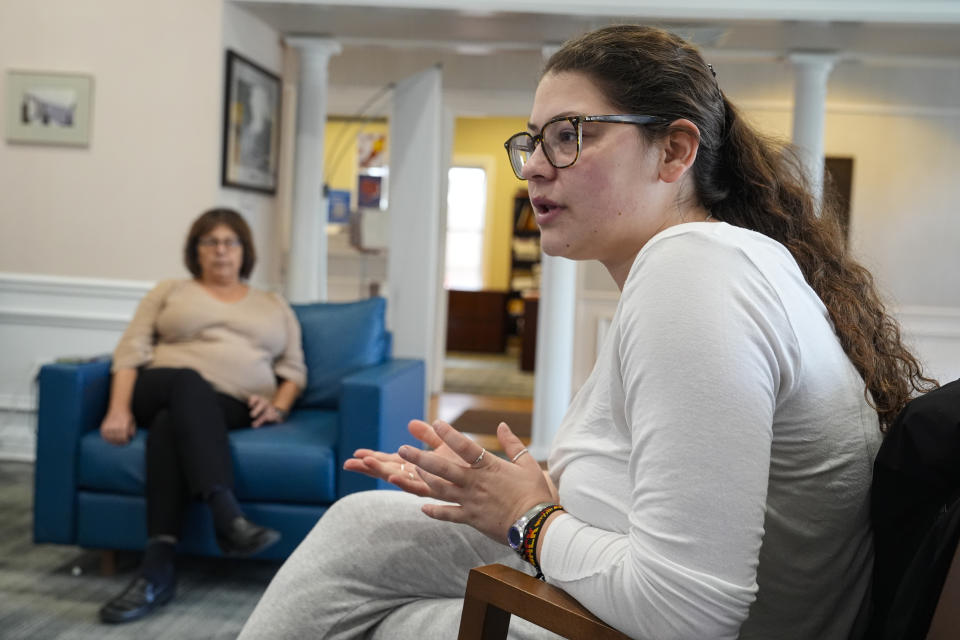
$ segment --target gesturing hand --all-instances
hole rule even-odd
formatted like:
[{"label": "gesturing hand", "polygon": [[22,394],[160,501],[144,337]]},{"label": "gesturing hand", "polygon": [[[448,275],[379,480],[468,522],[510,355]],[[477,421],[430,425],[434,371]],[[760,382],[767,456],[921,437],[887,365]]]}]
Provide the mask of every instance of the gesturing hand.
[{"label": "gesturing hand", "polygon": [[537,462],[529,455],[520,455],[525,446],[502,421],[498,427],[497,436],[509,460],[505,460],[486,452],[481,446],[446,423],[438,420],[433,427],[434,434],[446,448],[430,452],[404,445],[398,452],[403,461],[414,464],[421,483],[419,494],[451,503],[451,505],[428,504],[421,507],[425,514],[436,519],[468,524],[497,541],[504,543],[509,526],[527,510],[540,502],[550,502],[554,500],[549,486]]},{"label": "gesturing hand", "polygon": [[[406,461],[396,453],[387,453],[363,448],[355,451],[354,457],[345,461],[342,468],[389,482],[410,493],[421,496],[430,495],[428,486],[417,472],[415,465]],[[431,425],[421,420],[412,420],[408,425],[408,429],[415,438],[434,450],[435,454],[455,463],[466,465],[438,436]]]}]

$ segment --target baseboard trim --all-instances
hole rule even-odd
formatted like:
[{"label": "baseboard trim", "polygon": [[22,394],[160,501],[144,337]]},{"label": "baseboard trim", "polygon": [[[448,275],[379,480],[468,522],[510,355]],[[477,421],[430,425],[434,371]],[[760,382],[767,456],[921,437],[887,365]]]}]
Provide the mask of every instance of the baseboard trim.
[{"label": "baseboard trim", "polygon": [[36,459],[35,453],[20,452],[0,449],[0,461],[11,462],[35,463]]},{"label": "baseboard trim", "polygon": [[155,282],[115,279],[106,279],[5,272],[0,272],[0,295],[5,293],[20,294],[34,294],[77,297],[106,297],[126,299],[139,299],[154,286]]},{"label": "baseboard trim", "polygon": [[37,409],[35,397],[30,395],[10,394],[0,394],[0,411],[23,413],[33,413]]}]

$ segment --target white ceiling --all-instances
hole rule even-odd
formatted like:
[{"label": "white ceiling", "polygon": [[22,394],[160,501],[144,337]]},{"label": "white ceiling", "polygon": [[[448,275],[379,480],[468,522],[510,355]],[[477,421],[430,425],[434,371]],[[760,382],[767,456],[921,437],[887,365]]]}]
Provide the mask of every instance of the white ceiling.
[{"label": "white ceiling", "polygon": [[612,0],[589,2],[565,0],[365,0],[361,2],[331,2],[323,0],[234,0],[282,33],[321,35],[335,38],[348,47],[362,47],[377,43],[397,48],[444,48],[464,54],[521,49],[537,50],[594,27],[613,22],[641,22],[663,26],[687,37],[711,51],[713,57],[769,56],[799,49],[831,50],[853,59],[874,59],[890,57],[942,58],[960,65],[960,0]]},{"label": "white ceiling", "polygon": [[945,83],[960,83],[960,0],[923,1],[919,0],[596,0],[589,2],[566,0],[367,0],[352,2],[318,0],[231,0],[285,35],[313,35],[333,38],[343,45],[343,52],[330,59],[329,84],[338,89],[330,93],[328,107],[330,114],[385,115],[389,102],[375,99],[386,85],[437,63],[443,70],[444,97],[456,115],[527,115],[542,65],[544,47],[556,46],[569,37],[611,22],[641,22],[665,27],[697,43],[731,89],[735,75],[729,65],[751,64],[745,74],[778,72],[787,53],[796,50],[824,50],[837,52],[839,61],[855,66],[902,66],[937,74]]}]

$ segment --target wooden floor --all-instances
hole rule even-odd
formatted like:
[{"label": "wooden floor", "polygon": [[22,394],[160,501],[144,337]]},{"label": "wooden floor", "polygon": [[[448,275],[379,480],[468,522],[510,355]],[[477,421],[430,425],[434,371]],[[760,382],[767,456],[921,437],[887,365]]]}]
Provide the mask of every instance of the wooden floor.
[{"label": "wooden floor", "polygon": [[428,412],[431,421],[438,419],[449,422],[455,419],[467,409],[480,409],[514,411],[532,411],[533,405],[532,397],[515,397],[476,395],[457,393],[441,393],[431,396]]},{"label": "wooden floor", "polygon": [[[516,391],[521,388],[532,395],[532,374],[520,371],[519,343],[512,340],[504,354],[448,352],[444,369],[449,377],[452,371],[467,372],[453,388],[457,389],[459,384],[475,390],[494,388],[499,389],[499,395],[445,391],[431,396],[428,408],[428,420],[432,422],[438,419],[451,423],[468,409],[482,409],[496,411],[533,413],[533,398]],[[483,434],[467,434],[488,450],[500,452],[501,448],[495,436]],[[490,373],[501,384],[490,384]],[[518,377],[529,378],[521,381]],[[448,376],[445,383],[450,381]]]},{"label": "wooden floor", "polygon": [[[515,397],[476,395],[457,393],[442,393],[431,396],[428,412],[430,422],[437,419],[447,422],[451,422],[468,409],[474,408],[479,409],[532,412],[533,406],[533,399],[528,397]],[[501,447],[495,436],[480,434],[467,434],[487,449],[493,451],[500,451]]]}]

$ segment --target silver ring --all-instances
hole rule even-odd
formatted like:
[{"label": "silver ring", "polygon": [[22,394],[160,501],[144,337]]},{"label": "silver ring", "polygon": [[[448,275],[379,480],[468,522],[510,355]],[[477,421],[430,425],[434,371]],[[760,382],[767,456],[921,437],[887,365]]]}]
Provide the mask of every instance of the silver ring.
[{"label": "silver ring", "polygon": [[415,477],[413,472],[408,472],[408,475],[410,480],[414,480],[415,478]]},{"label": "silver ring", "polygon": [[400,467],[399,469],[400,473],[403,473],[405,467],[405,463],[401,463]]},{"label": "silver ring", "polygon": [[525,454],[528,453],[528,449],[524,448],[514,456],[512,458],[512,463],[516,463],[517,460]]},{"label": "silver ring", "polygon": [[472,464],[471,466],[475,466],[479,464],[483,459],[486,452],[486,450],[482,448],[481,452],[477,458]]}]

